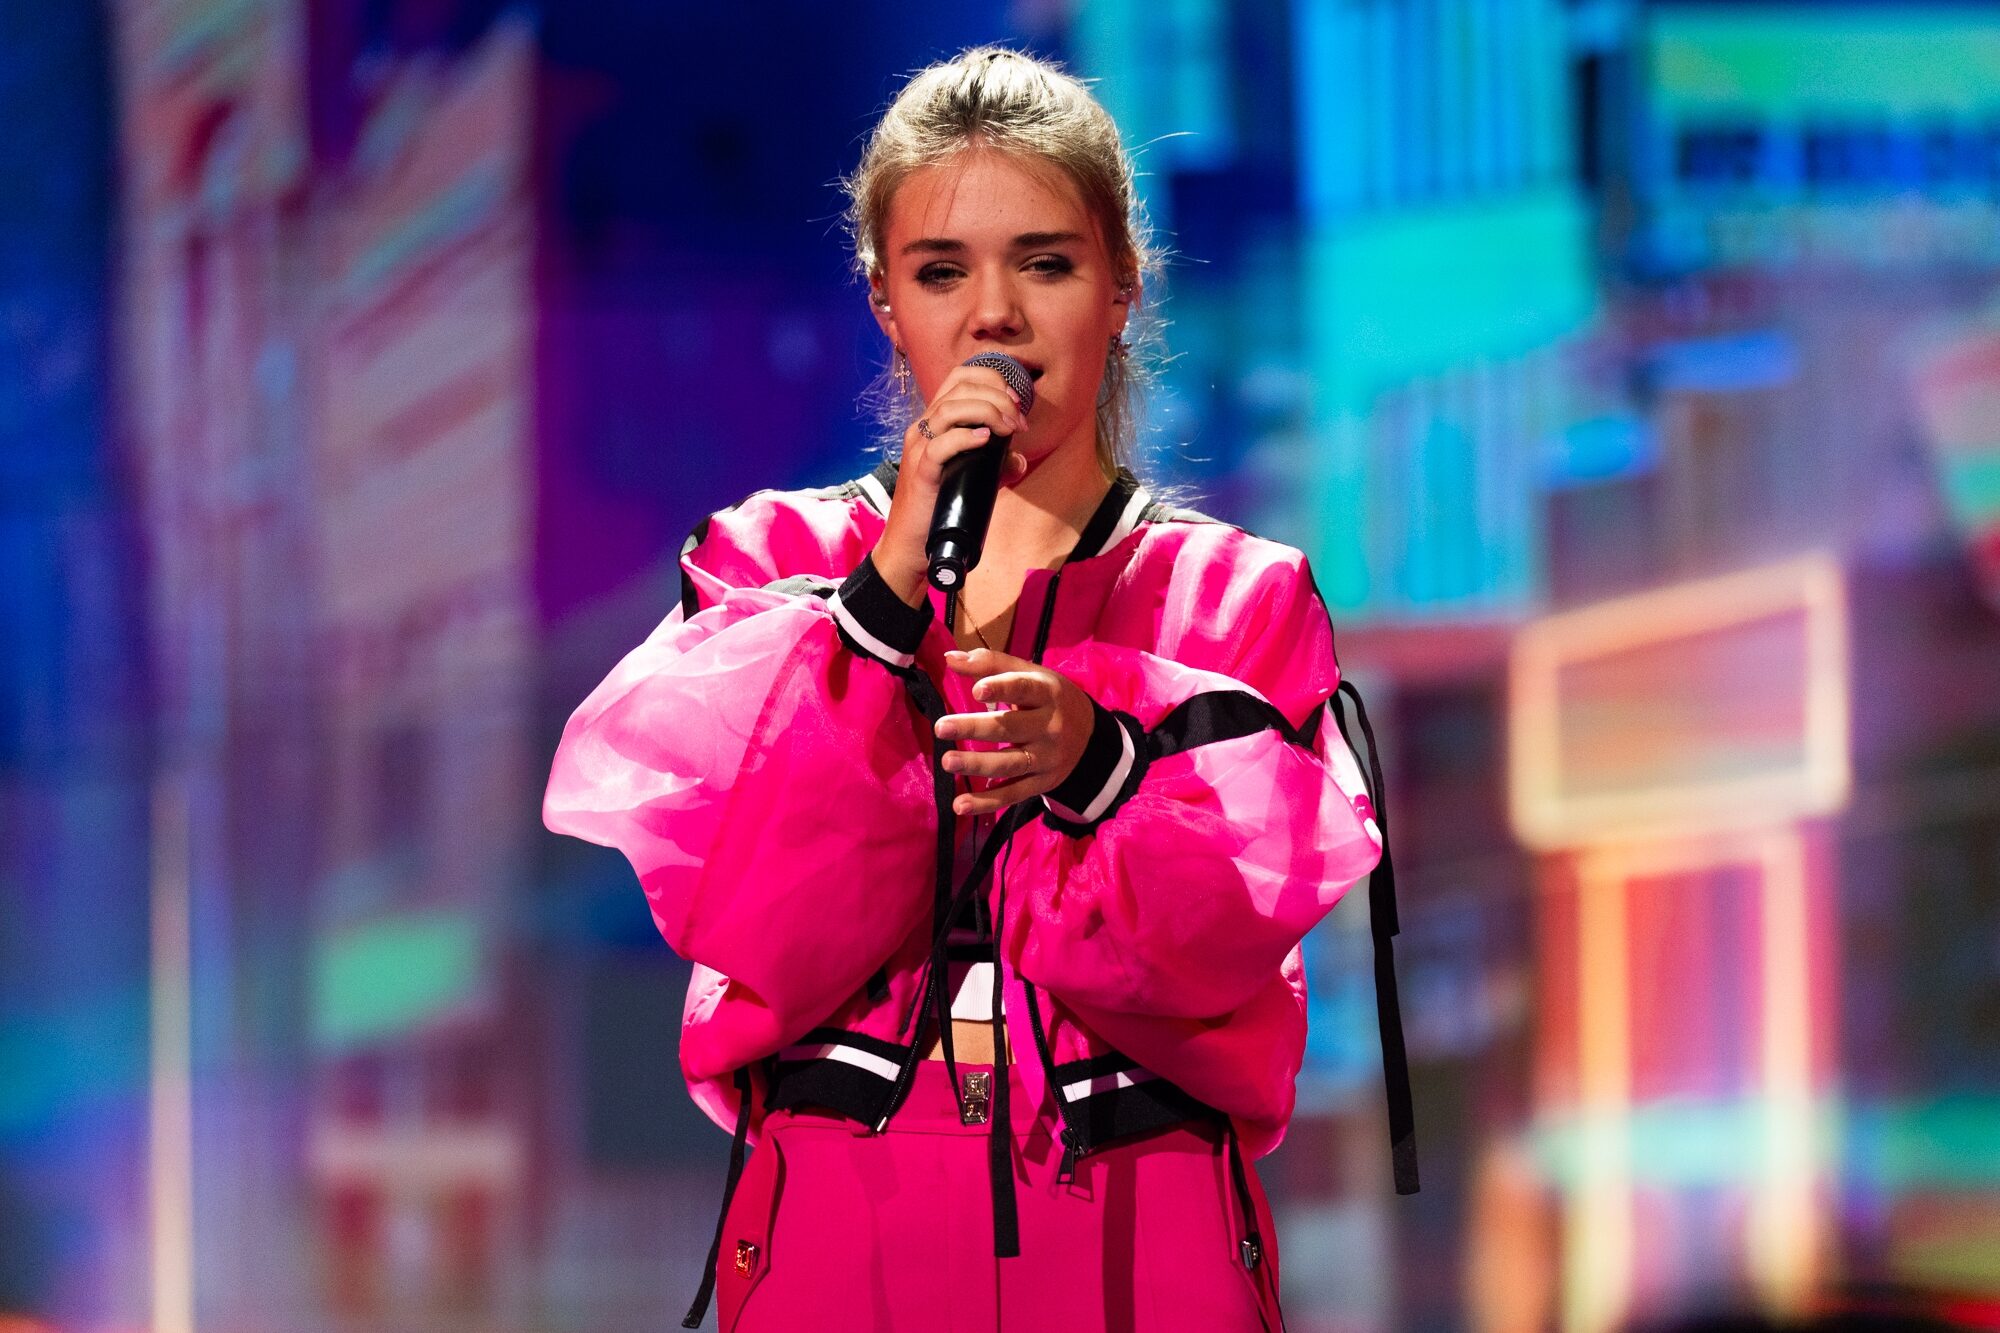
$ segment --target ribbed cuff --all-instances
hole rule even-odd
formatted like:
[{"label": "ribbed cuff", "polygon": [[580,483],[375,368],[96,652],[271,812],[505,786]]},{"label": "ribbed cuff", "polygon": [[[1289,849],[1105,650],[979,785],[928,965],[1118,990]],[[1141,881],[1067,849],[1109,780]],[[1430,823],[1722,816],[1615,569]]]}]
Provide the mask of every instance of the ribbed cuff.
[{"label": "ribbed cuff", "polygon": [[934,617],[928,597],[915,608],[904,602],[878,573],[870,554],[855,568],[830,600],[830,608],[844,640],[853,651],[894,667],[907,668],[914,663],[916,652]]},{"label": "ribbed cuff", "polygon": [[1136,787],[1144,768],[1145,734],[1136,719],[1127,714],[1116,713],[1093,700],[1094,724],[1086,750],[1069,776],[1042,797],[1055,826],[1071,833],[1084,833],[1111,816]]}]

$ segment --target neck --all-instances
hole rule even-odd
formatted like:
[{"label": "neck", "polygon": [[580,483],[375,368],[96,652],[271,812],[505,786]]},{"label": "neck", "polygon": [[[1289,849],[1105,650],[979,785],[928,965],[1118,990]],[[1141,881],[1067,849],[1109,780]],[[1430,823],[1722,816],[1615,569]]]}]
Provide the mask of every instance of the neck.
[{"label": "neck", "polygon": [[1003,486],[997,497],[985,548],[1001,565],[1019,568],[1052,567],[1068,554],[1111,485],[1099,466],[1093,436],[1080,436],[1064,443],[1031,464],[1028,474],[1011,486]]}]

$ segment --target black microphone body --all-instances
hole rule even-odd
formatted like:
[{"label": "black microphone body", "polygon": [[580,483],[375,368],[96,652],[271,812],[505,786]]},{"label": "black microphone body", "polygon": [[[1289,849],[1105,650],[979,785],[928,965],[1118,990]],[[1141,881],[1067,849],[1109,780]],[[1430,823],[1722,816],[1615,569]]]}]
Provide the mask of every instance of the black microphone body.
[{"label": "black microphone body", "polygon": [[[995,435],[982,446],[955,455],[943,465],[939,490],[926,543],[928,580],[934,586],[949,593],[962,588],[966,576],[980,561],[1011,437]],[[963,364],[991,367],[1000,373],[1019,401],[1024,414],[1032,408],[1035,398],[1032,376],[1018,360],[1003,353],[989,352],[971,358]]]}]

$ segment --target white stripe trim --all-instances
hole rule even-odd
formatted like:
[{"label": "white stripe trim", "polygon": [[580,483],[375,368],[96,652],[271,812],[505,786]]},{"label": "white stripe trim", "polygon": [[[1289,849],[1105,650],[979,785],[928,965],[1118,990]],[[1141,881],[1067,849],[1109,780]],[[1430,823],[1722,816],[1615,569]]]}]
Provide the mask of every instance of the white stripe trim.
[{"label": "white stripe trim", "polygon": [[829,1042],[817,1044],[793,1046],[780,1051],[777,1058],[784,1062],[826,1059],[850,1064],[894,1083],[901,1071],[896,1063],[881,1056],[847,1045]]},{"label": "white stripe trim", "polygon": [[1061,817],[1079,823],[1091,823],[1100,817],[1127,780],[1135,759],[1135,752],[1130,733],[1124,725],[1114,722],[1120,737],[1122,752],[1105,784],[1083,812],[1077,813],[1061,803],[1044,795],[1045,804]]},{"label": "white stripe trim", "polygon": [[1122,511],[1118,522],[1102,546],[1100,552],[1109,550],[1135,530],[1145,509],[1153,499],[1145,488],[1141,487],[1135,490]]},{"label": "white stripe trim", "polygon": [[899,667],[910,667],[915,661],[915,653],[899,653],[864,628],[842,601],[837,591],[829,600],[829,605],[837,621],[856,642],[872,656]]},{"label": "white stripe trim", "polygon": [[886,516],[891,506],[891,497],[878,478],[871,473],[860,478],[858,483],[867,502],[879,513]]},{"label": "white stripe trim", "polygon": [[1090,1095],[1106,1092],[1156,1079],[1157,1075],[1141,1067],[1081,1080],[1064,1085],[1062,1089],[1063,1100],[1073,1102]]},{"label": "white stripe trim", "polygon": [[991,961],[981,961],[961,965],[965,972],[953,996],[949,1012],[953,1019],[972,1021],[989,1020],[992,1012],[994,971]]}]

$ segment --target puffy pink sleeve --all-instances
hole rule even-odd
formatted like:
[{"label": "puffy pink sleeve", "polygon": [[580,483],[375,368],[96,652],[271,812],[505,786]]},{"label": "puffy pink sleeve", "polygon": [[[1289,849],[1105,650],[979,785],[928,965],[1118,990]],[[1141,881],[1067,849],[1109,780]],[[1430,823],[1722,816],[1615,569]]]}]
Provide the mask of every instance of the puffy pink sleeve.
[{"label": "puffy pink sleeve", "polygon": [[1171,1019],[1218,1021],[1281,987],[1299,941],[1378,860],[1381,844],[1357,764],[1332,722],[1320,726],[1324,703],[1339,684],[1328,620],[1301,558],[1275,565],[1203,608],[1231,631],[1207,668],[1127,648],[1088,643],[1052,665],[1095,699],[1098,717],[1087,753],[1068,779],[1045,798],[1047,812],[1017,835],[1014,863],[1025,891],[1009,917],[1007,947],[1023,975],[1079,1009]]},{"label": "puffy pink sleeve", "polygon": [[844,583],[804,576],[754,587],[730,586],[769,573],[726,546],[707,562],[691,540],[687,601],[611,671],[568,720],[556,753],[543,807],[548,828],[620,850],[633,864],[660,932],[711,983],[683,1038],[682,1063],[690,1078],[712,1078],[795,1040],[848,999],[929,911],[936,842],[929,727],[906,693],[905,677],[932,613],[896,599],[865,558]]}]

